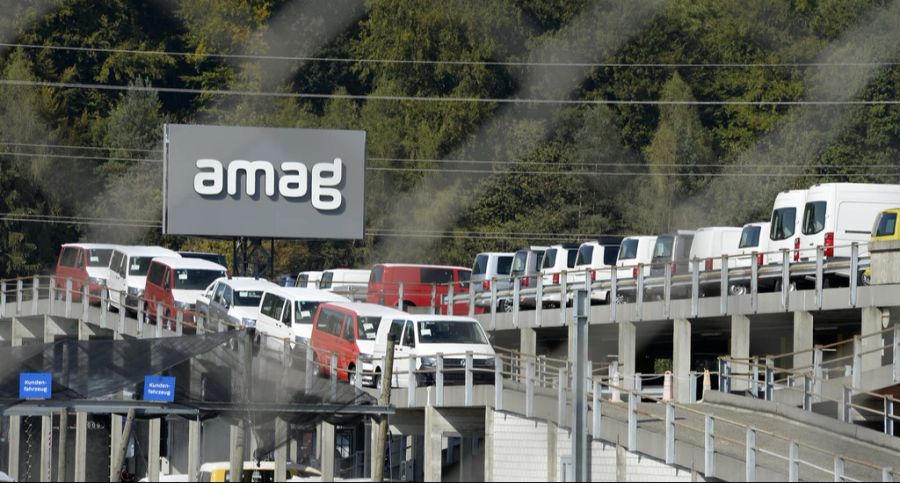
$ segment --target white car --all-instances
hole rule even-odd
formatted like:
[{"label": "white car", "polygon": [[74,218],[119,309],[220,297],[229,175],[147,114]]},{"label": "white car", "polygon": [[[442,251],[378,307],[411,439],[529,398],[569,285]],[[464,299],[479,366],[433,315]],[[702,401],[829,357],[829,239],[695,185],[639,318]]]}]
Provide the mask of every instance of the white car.
[{"label": "white car", "polygon": [[118,310],[122,308],[119,299],[119,294],[125,294],[125,305],[128,310],[133,312],[137,310],[138,303],[143,295],[146,284],[146,277],[151,261],[158,257],[181,257],[174,251],[155,246],[124,246],[114,249],[110,259],[109,272],[109,278],[106,283],[110,295],[109,300],[110,308]]},{"label": "white car", "polygon": [[210,327],[215,327],[220,323],[232,328],[255,327],[259,314],[259,308],[264,290],[279,287],[268,280],[245,277],[239,278],[221,278],[212,283],[201,296],[197,297],[197,311],[205,317]]},{"label": "white car", "polygon": [[[541,266],[541,272],[544,287],[557,286],[561,288],[562,274],[565,271],[570,271],[574,269],[578,252],[579,245],[569,244],[561,244],[549,247],[545,253],[543,259]],[[559,306],[563,296],[560,292],[550,293],[545,289],[543,295],[543,304],[546,306],[550,305]],[[568,283],[568,276],[566,279]]]},{"label": "white car", "polygon": [[[473,354],[474,383],[494,383],[494,366],[496,362],[496,354],[480,324],[474,319],[466,317],[433,315],[406,315],[405,319],[397,318],[390,321],[382,320],[375,341],[375,356],[376,372],[382,373],[388,338],[395,339],[395,350],[392,383],[392,387],[407,387],[409,383],[409,366],[412,360],[415,370],[432,369],[436,368],[436,356],[443,353],[444,379],[445,384],[464,383],[466,358],[465,353],[470,350]],[[434,382],[434,372],[416,374],[417,386],[427,385]],[[380,380],[375,384],[381,384]]]},{"label": "white car", "polygon": [[289,288],[276,286],[265,290],[259,305],[259,314],[256,325],[257,332],[294,343],[299,340],[308,343],[312,330],[312,323],[319,305],[326,302],[352,302],[345,297],[322,290],[295,287]]}]

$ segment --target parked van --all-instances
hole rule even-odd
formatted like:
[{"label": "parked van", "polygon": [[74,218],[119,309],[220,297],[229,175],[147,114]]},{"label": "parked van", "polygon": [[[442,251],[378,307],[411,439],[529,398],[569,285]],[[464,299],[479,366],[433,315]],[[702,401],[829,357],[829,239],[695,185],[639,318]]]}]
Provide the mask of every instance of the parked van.
[{"label": "parked van", "polygon": [[[736,254],[744,228],[734,227],[705,227],[697,230],[694,236],[689,256],[689,261],[699,260],[699,273],[708,272],[732,268],[731,259],[726,267],[722,267],[722,256]],[[721,293],[721,285],[719,281],[708,281],[701,281],[700,290],[700,295],[712,295]],[[675,291],[681,294],[689,294],[691,289]],[[688,267],[688,272],[694,271],[692,262]]]},{"label": "parked van", "polygon": [[672,274],[689,273],[690,257],[695,235],[695,231],[685,230],[678,230],[672,233],[661,235],[657,237],[653,252],[653,257],[651,261],[650,277],[662,277],[665,273],[665,267],[667,264],[672,266]]},{"label": "parked van", "polygon": [[[377,264],[373,268],[370,276],[367,301],[391,307],[402,307],[406,311],[414,307],[432,307],[432,288],[434,287],[439,312],[443,313],[447,312],[447,306],[441,302],[443,296],[448,294],[449,284],[453,284],[455,295],[468,293],[471,270],[463,267],[407,264]],[[459,301],[454,304],[454,313],[468,313],[468,301]],[[399,305],[399,290],[401,281],[403,285],[403,296],[402,305]]]},{"label": "parked van", "polygon": [[232,328],[255,327],[259,314],[259,308],[263,293],[267,289],[277,286],[265,279],[243,278],[220,278],[213,282],[197,300],[197,312],[207,318],[207,323],[213,328],[220,323]]},{"label": "parked van", "polygon": [[157,305],[161,304],[163,311],[162,315],[167,325],[173,325],[178,309],[183,311],[183,323],[188,326],[193,326],[197,299],[212,282],[227,275],[225,267],[202,259],[177,257],[169,258],[162,257],[152,259],[147,275],[144,292],[145,304],[145,318],[152,323],[157,318]]},{"label": "parked van", "polygon": [[375,341],[382,319],[406,318],[406,314],[398,310],[379,305],[366,303],[326,303],[320,305],[314,319],[310,344],[314,353],[315,367],[318,374],[330,376],[330,368],[331,354],[335,354],[337,358],[336,366],[338,378],[355,384],[355,372],[357,361],[361,363],[360,371],[364,374],[362,384],[375,386],[376,380],[373,376],[375,369],[373,362],[375,351]]},{"label": "parked van", "polygon": [[[579,245],[573,244],[561,244],[549,247],[544,255],[541,267],[541,272],[544,287],[556,286],[561,288],[562,276],[563,271],[569,272],[575,268],[575,264],[578,253]],[[560,306],[562,300],[566,300],[561,293],[549,293],[545,290],[543,296],[543,302],[544,306]]]},{"label": "parked van", "polygon": [[101,298],[104,294],[109,276],[109,262],[113,251],[118,245],[100,244],[73,243],[62,245],[56,266],[55,277],[57,296],[62,299],[66,296],[67,279],[72,278],[72,300],[80,303],[84,285],[88,286],[90,303],[99,304]]},{"label": "parked van", "polygon": [[368,283],[370,278],[370,270],[332,269],[323,272],[319,285],[320,289],[329,291],[340,294],[351,299],[365,299],[368,287]]},{"label": "parked van", "polygon": [[311,336],[313,319],[320,304],[330,302],[351,302],[346,297],[326,291],[307,288],[297,288],[274,287],[266,289],[260,301],[259,314],[256,325],[257,332],[284,340],[308,342]]},{"label": "parked van", "polygon": [[[767,235],[770,231],[771,224],[768,222],[756,222],[747,224],[743,226],[737,251],[733,253],[734,257],[730,261],[731,267],[750,267],[752,263],[756,263],[759,267],[765,263],[765,254],[769,249],[769,239]],[[758,254],[755,260],[750,258],[754,252]]]},{"label": "parked van", "polygon": [[219,265],[223,266],[227,268],[228,266],[227,261],[225,256],[220,254],[215,253],[201,252],[179,251],[178,254],[184,258],[193,258],[206,260]]},{"label": "parked van", "polygon": [[299,273],[296,280],[295,287],[302,288],[310,288],[315,289],[319,288],[319,283],[321,280],[323,272],[319,271],[305,271]]},{"label": "parked van", "polygon": [[[548,247],[538,246],[532,246],[529,248],[521,249],[516,252],[513,259],[510,275],[513,278],[520,277],[520,289],[535,288],[539,277],[544,256]],[[532,308],[536,306],[534,295],[524,296],[520,296],[520,306]],[[501,308],[506,311],[512,311],[513,307],[512,298],[499,301]],[[511,281],[510,289],[515,283]]]},{"label": "parked van", "polygon": [[790,261],[799,261],[800,238],[802,221],[802,214],[807,200],[807,190],[792,190],[779,193],[774,204],[771,219],[768,252],[765,258],[765,264],[781,264],[783,260],[781,250],[787,249],[793,250]]},{"label": "parked van", "polygon": [[476,295],[476,305],[482,307],[490,307],[490,298],[486,297],[482,300],[477,299],[479,294],[487,293],[488,294],[492,292],[492,279],[495,279],[496,289],[499,292],[507,290],[512,286],[510,275],[514,253],[492,252],[478,254],[475,259],[472,270],[472,289]]},{"label": "parked van", "polygon": [[[568,277],[568,286],[583,286],[590,272],[590,283],[601,281],[609,281],[611,277],[611,270],[615,269],[622,239],[613,237],[607,240],[582,243],[578,250],[574,270]],[[591,291],[592,302],[601,303],[609,303],[609,291],[596,289]]]},{"label": "parked van", "polygon": [[107,282],[107,286],[110,293],[110,308],[118,310],[120,306],[119,294],[125,294],[125,302],[127,310],[131,312],[136,312],[139,302],[143,296],[146,283],[146,278],[152,259],[158,257],[180,257],[176,252],[161,247],[149,246],[123,246],[113,250],[109,267],[110,276]]},{"label": "parked van", "polygon": [[868,255],[868,244],[876,218],[882,210],[894,208],[900,205],[900,185],[878,184],[832,183],[813,186],[808,191],[803,215],[802,228],[800,238],[800,261],[814,261],[816,257],[816,247],[825,246],[824,257],[849,259],[851,255],[851,243],[856,242],[860,243],[859,254],[862,258]]},{"label": "parked van", "polygon": [[[464,382],[465,354],[468,350],[473,353],[474,382],[481,384],[493,384],[496,356],[487,336],[477,320],[466,317],[430,315],[408,315],[395,318],[388,323],[386,319],[381,322],[375,342],[375,373],[382,373],[388,338],[395,339],[395,350],[392,387],[407,387],[409,383],[409,365],[412,357],[415,371],[435,369],[437,354],[444,354],[443,363],[445,369],[456,369],[444,374],[445,385]],[[434,372],[416,374],[418,387],[434,383]]]},{"label": "parked van", "polygon": [[645,276],[649,275],[649,266],[653,257],[653,251],[656,241],[657,236],[634,236],[627,237],[622,241],[617,258],[616,266],[618,267],[617,276],[617,280],[637,278],[637,269],[639,264],[645,264]]}]

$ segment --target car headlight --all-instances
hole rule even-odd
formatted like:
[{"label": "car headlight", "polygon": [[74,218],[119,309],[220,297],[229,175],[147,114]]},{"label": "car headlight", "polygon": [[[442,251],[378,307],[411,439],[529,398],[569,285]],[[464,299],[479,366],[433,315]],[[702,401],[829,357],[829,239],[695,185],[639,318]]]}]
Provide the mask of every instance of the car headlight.
[{"label": "car headlight", "polygon": [[255,328],[256,326],[257,320],[252,318],[242,318],[242,325],[247,328]]},{"label": "car headlight", "polygon": [[139,297],[143,295],[143,289],[128,286],[127,291],[129,295],[133,295]]},{"label": "car headlight", "polygon": [[421,358],[421,365],[424,366],[433,367],[436,365],[436,361],[435,357],[427,356]]},{"label": "car headlight", "polygon": [[102,278],[96,277],[89,277],[89,282],[90,284],[99,285],[104,285],[106,284],[106,280]]}]

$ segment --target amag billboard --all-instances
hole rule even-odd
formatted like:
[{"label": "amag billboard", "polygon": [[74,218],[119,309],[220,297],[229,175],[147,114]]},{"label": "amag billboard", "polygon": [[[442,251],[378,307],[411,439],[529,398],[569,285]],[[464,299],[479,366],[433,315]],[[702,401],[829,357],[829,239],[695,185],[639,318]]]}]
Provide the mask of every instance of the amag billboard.
[{"label": "amag billboard", "polygon": [[362,239],[364,230],[364,203],[366,135],[364,131],[240,127],[195,125],[165,125],[164,230],[165,234],[228,237],[238,236],[278,238]]}]

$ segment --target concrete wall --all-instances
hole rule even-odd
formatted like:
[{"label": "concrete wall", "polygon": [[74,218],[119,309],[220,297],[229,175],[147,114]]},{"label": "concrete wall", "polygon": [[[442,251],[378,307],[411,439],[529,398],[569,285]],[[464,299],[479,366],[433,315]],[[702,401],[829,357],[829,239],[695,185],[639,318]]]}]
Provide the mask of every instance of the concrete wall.
[{"label": "concrete wall", "polygon": [[[563,466],[561,462],[571,456],[571,433],[569,429],[551,427],[548,432],[548,424],[544,421],[529,419],[502,412],[494,412],[493,417],[494,426],[492,448],[493,460],[488,463],[493,465],[493,481],[559,481]],[[622,459],[624,463],[623,468],[617,468],[617,449],[615,445],[593,440],[591,448],[591,481],[619,481],[618,472],[624,471],[624,481],[641,482],[661,481],[684,482],[692,481],[691,472],[683,469],[668,466],[661,462],[647,457],[623,451]],[[550,460],[555,456],[555,461]]]}]

